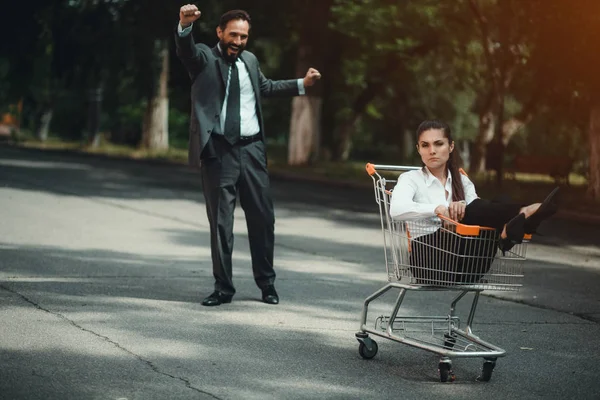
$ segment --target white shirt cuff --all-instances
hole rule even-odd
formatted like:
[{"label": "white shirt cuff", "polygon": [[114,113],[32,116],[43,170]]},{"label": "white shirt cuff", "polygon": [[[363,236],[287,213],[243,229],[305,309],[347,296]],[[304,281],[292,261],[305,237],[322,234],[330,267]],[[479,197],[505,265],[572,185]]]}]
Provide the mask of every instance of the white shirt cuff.
[{"label": "white shirt cuff", "polygon": [[299,95],[305,95],[305,89],[302,77],[300,80],[299,78],[297,82],[298,84],[298,89]]},{"label": "white shirt cuff", "polygon": [[178,25],[178,34],[180,37],[184,37],[188,35],[192,30],[193,24],[192,24],[188,27],[184,29],[184,27],[183,29],[180,23]]}]

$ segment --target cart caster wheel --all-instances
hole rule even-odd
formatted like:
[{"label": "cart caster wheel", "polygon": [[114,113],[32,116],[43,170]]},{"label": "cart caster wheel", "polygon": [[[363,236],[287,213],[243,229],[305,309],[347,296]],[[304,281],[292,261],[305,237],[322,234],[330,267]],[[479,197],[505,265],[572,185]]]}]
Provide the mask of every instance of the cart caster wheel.
[{"label": "cart caster wheel", "polygon": [[450,362],[440,362],[438,368],[439,373],[440,377],[440,382],[453,382],[456,380],[456,376],[452,370]]},{"label": "cart caster wheel", "polygon": [[452,336],[446,333],[445,335],[444,333],[444,348],[448,349],[452,349],[454,346],[456,342],[456,337],[454,336]]},{"label": "cart caster wheel", "polygon": [[477,378],[477,381],[486,382],[490,381],[496,362],[495,360],[485,360],[483,364],[481,375]]},{"label": "cart caster wheel", "polygon": [[361,341],[359,345],[359,353],[362,358],[367,359],[371,359],[376,355],[378,351],[378,346],[377,344],[374,340],[370,339],[369,340],[370,350],[365,343]]}]

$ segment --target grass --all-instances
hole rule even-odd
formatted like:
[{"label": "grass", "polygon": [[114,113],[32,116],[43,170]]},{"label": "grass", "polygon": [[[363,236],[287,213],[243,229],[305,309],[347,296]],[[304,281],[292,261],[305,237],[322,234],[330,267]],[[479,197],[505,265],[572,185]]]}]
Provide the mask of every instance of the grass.
[{"label": "grass", "polygon": [[36,139],[28,138],[21,139],[18,143],[21,147],[54,150],[62,150],[73,151],[83,153],[98,154],[115,157],[123,157],[135,159],[140,159],[163,160],[178,163],[187,163],[187,149],[172,148],[162,151],[137,148],[131,146],[114,144],[101,139],[99,145],[95,147],[78,141],[67,141],[54,137],[50,137],[46,141],[42,142]]},{"label": "grass", "polygon": [[[286,150],[274,145],[269,147],[269,168],[272,173],[286,174],[298,177],[307,177],[341,183],[369,186],[371,182],[365,171],[366,162],[360,161],[336,162],[320,162],[304,166],[288,166],[285,159]],[[107,156],[164,161],[185,164],[187,160],[187,149],[177,148],[171,148],[165,151],[153,151],[122,145],[118,145],[102,140],[96,148],[76,141],[65,141],[52,136],[44,142],[28,137],[23,137],[19,140],[18,145],[30,148],[73,151],[81,153],[100,154]],[[502,187],[498,187],[493,175],[470,176],[476,184],[478,195],[483,198],[510,197],[512,200],[526,204],[542,201],[545,196],[557,185],[552,177],[543,175],[518,173],[513,176],[507,175],[503,182]],[[561,185],[560,201],[563,206],[573,211],[585,212],[600,216],[599,202],[586,197],[587,182],[584,176],[572,173],[569,180],[570,186]],[[396,179],[397,174],[385,175],[391,179]]]}]

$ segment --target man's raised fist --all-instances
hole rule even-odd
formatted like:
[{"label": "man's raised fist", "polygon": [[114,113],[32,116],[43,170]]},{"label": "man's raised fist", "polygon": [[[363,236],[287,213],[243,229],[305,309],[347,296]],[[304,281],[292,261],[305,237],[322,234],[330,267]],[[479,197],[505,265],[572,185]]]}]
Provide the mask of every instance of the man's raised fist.
[{"label": "man's raised fist", "polygon": [[196,5],[190,4],[186,4],[180,8],[180,23],[183,29],[189,26],[199,18],[201,14]]}]

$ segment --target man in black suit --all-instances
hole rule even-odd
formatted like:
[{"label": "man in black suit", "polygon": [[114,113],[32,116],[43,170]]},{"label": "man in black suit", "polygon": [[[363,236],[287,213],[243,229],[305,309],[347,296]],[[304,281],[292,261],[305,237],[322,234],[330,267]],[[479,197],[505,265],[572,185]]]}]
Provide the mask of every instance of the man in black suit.
[{"label": "man in black suit", "polygon": [[241,10],[232,10],[223,15],[216,30],[219,42],[213,49],[203,44],[195,44],[191,33],[192,25],[200,16],[200,12],[194,4],[181,6],[179,24],[176,34],[177,54],[187,69],[192,81],[191,95],[192,101],[189,148],[189,161],[192,166],[200,166],[204,194],[211,233],[211,248],[215,291],[203,300],[202,305],[214,306],[230,302],[235,292],[232,280],[233,216],[238,195],[246,217],[254,278],[257,285],[262,290],[262,300],[269,304],[279,304],[279,298],[274,286],[275,274],[273,267],[274,237],[274,214],[266,159],[265,138],[261,102],[263,96],[295,96],[303,94],[306,86],[312,86],[321,74],[311,67],[303,79],[275,81],[264,78],[255,55],[245,50],[249,35],[251,20],[248,14]]}]

